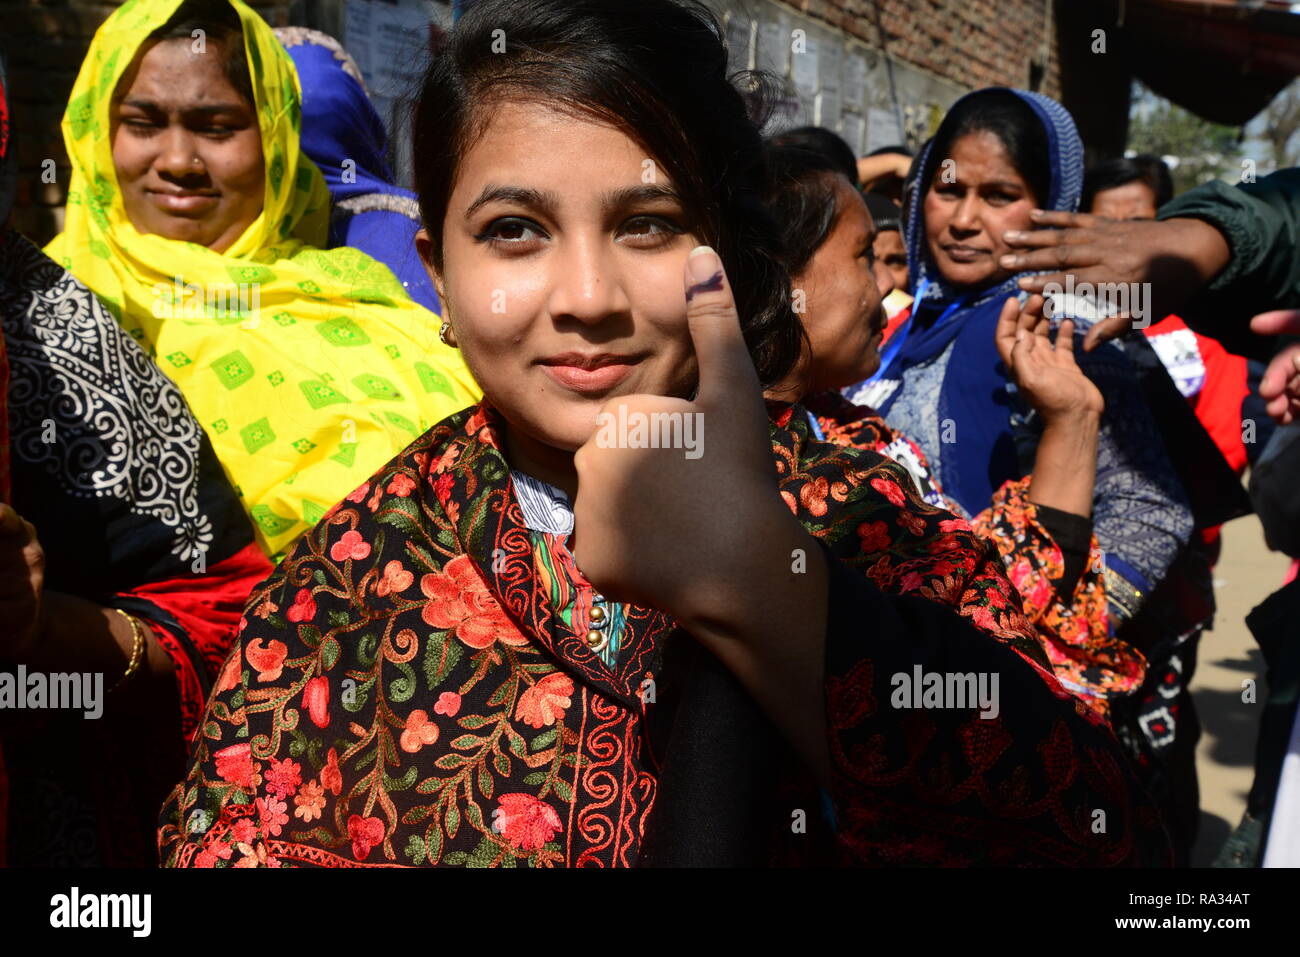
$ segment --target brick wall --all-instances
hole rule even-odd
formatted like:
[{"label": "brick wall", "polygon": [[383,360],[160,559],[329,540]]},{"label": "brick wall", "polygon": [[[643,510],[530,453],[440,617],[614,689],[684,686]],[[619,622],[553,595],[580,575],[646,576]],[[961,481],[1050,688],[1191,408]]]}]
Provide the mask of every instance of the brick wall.
[{"label": "brick wall", "polygon": [[782,4],[832,26],[891,56],[970,90],[991,85],[1030,86],[1031,71],[1042,70],[1036,89],[1054,97],[1059,94],[1059,65],[1050,0],[780,0]]}]

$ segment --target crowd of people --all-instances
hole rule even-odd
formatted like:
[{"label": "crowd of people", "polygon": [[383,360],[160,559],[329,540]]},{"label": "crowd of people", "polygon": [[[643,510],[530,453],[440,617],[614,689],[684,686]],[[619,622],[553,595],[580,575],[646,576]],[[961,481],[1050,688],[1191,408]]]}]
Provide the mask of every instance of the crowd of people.
[{"label": "crowd of people", "polygon": [[[479,0],[434,50],[411,112],[414,192],[395,184],[385,131],[356,65],[334,38],[300,27],[274,29],[240,0],[127,0],[98,30],[82,63],[62,126],[72,170],[64,229],[43,251],[10,227],[0,232],[0,660],[9,671],[104,674],[103,717],[0,709],[0,854],[8,865],[259,866],[1187,865],[1198,832],[1197,719],[1189,690],[1203,633],[1212,623],[1220,525],[1257,507],[1271,545],[1296,556],[1300,349],[1276,338],[1299,332],[1299,171],[1236,186],[1213,182],[1176,197],[1159,158],[1116,159],[1090,169],[1070,112],[1044,94],[993,87],[961,97],[916,154],[900,146],[860,157],[830,129],[802,128],[768,135],[762,83],[738,85],[713,15],[690,0]],[[1269,824],[1300,808],[1300,782],[1286,777],[1300,664],[1286,630],[1300,598],[1293,580],[1251,617],[1270,670],[1254,790],[1222,861],[1250,865],[1300,852],[1300,834]],[[610,421],[697,423],[693,451],[607,434]],[[1151,318],[1081,291],[1083,282],[1140,286]],[[25,125],[0,94],[0,172]]]}]

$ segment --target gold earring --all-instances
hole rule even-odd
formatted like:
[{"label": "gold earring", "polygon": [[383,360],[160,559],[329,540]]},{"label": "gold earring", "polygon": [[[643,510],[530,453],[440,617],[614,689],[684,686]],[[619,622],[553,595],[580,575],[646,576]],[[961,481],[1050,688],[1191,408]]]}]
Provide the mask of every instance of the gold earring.
[{"label": "gold earring", "polygon": [[444,320],[441,326],[439,334],[440,341],[444,344],[452,348],[457,348],[457,344],[455,338],[450,322]]}]

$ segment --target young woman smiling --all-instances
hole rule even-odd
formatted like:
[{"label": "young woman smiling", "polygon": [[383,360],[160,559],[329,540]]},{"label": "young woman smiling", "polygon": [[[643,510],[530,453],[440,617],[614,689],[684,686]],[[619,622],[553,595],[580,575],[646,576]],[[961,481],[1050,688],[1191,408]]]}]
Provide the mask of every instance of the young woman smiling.
[{"label": "young woman smiling", "polygon": [[[486,394],[483,404],[444,420],[342,503],[300,542],[249,603],[239,645],[218,682],[191,771],[165,807],[160,842],[168,865],[381,864],[547,866],[796,862],[923,863],[1132,863],[1161,855],[1157,824],[1108,733],[1055,682],[1002,570],[960,521],[917,500],[902,467],[873,454],[812,443],[802,415],[769,422],[760,392],[792,367],[800,341],[773,226],[761,209],[762,141],[726,71],[726,50],[711,14],[693,2],[597,0],[484,0],[463,17],[425,79],[414,121],[417,180],[426,231],[420,240],[457,344]],[[701,414],[705,454],[597,444],[596,416],[623,407],[631,414]],[[983,720],[974,701],[930,711],[888,706],[898,673],[990,674],[1000,680],[999,716]],[[1105,834],[1088,827],[1092,807],[1114,808]]]}]

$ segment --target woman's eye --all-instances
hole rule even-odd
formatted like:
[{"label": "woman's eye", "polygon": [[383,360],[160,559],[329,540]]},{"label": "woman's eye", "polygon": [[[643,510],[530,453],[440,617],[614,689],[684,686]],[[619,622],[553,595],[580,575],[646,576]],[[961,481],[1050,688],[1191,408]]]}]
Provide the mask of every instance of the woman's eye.
[{"label": "woman's eye", "polygon": [[524,245],[535,239],[540,239],[545,234],[535,225],[525,220],[514,218],[503,218],[492,223],[476,238],[480,241],[501,245]]},{"label": "woman's eye", "polygon": [[661,217],[639,216],[628,220],[620,230],[620,234],[631,239],[638,245],[651,245],[664,242],[673,237],[685,231],[679,226]]}]

